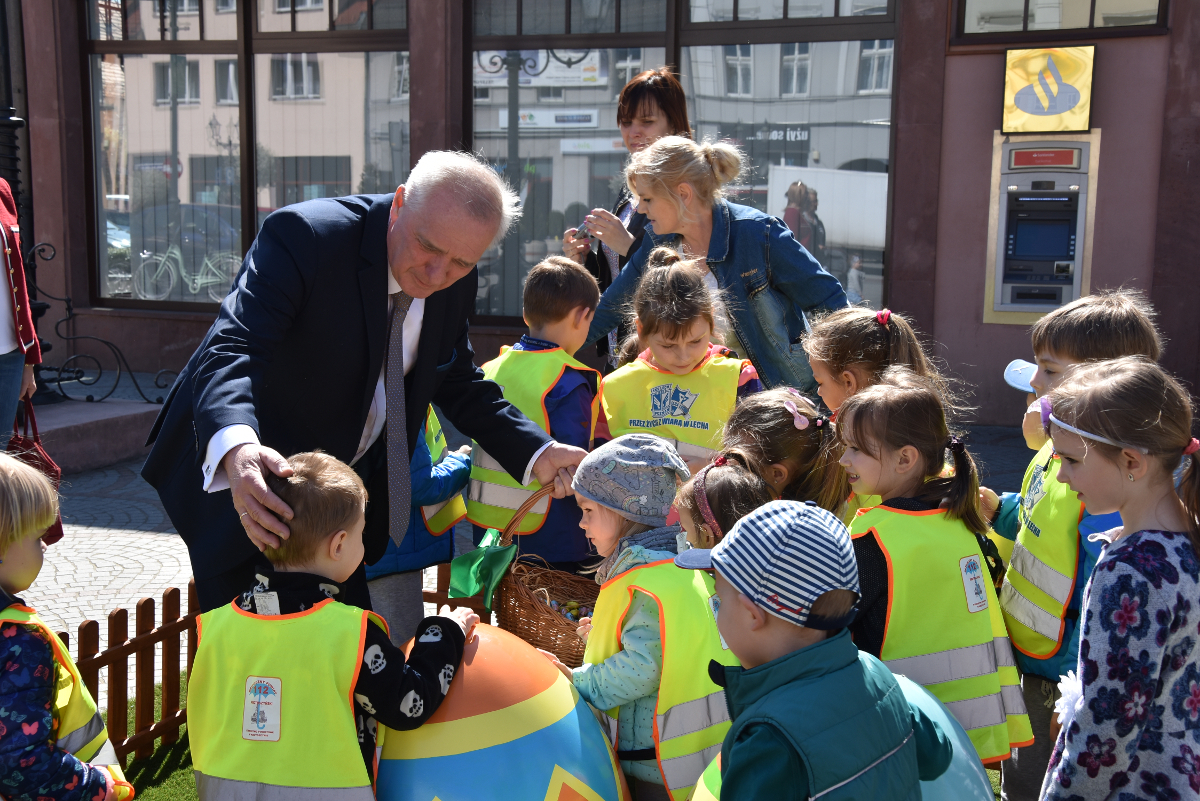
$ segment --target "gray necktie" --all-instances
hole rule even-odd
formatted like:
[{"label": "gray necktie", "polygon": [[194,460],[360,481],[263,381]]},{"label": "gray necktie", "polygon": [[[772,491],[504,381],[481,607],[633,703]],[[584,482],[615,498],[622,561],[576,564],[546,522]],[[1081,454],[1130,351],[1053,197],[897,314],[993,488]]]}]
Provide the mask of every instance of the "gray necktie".
[{"label": "gray necktie", "polygon": [[411,512],[411,482],[407,435],[404,370],[403,326],[413,300],[402,291],[391,295],[392,305],[386,374],[386,419],[389,508],[389,534],[394,543],[400,545],[406,534]]}]

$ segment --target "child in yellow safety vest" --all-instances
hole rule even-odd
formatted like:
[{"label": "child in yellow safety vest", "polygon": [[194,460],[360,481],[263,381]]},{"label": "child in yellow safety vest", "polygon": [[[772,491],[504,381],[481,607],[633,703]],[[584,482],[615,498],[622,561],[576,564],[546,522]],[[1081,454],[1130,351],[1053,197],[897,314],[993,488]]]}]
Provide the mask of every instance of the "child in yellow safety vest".
[{"label": "child in yellow safety vest", "polygon": [[739,403],[725,427],[724,440],[726,448],[736,448],[748,455],[776,497],[783,500],[809,501],[837,515],[842,516],[850,490],[845,471],[838,465],[841,449],[831,419],[819,413],[814,403],[794,388],[775,388],[752,396]]},{"label": "child in yellow safety vest", "polygon": [[584,699],[604,713],[621,765],[638,799],[685,799],[719,747],[728,723],[718,688],[706,673],[710,660],[734,665],[733,655],[722,646],[715,624],[711,578],[685,574],[673,567],[679,527],[665,525],[680,483],[689,476],[688,468],[669,442],[648,433],[624,435],[596,449],[581,462],[572,485],[583,511],[582,526],[602,559],[594,574],[601,588],[592,617],[581,620],[580,633],[587,641],[583,666],[573,671],[557,663]]},{"label": "child in yellow safety vest", "polygon": [[[948,402],[954,401],[950,386],[939,373],[907,318],[888,309],[874,310],[864,307],[852,306],[828,314],[814,321],[810,332],[803,338],[803,346],[811,364],[819,395],[835,419],[842,404],[857,392],[878,382],[883,372],[891,366],[906,367],[919,376],[929,379]],[[864,496],[856,489],[849,497],[843,517],[848,526],[857,509],[879,505],[878,496]]]},{"label": "child in yellow safety vest", "polygon": [[0,794],[8,798],[44,798],[59,801],[110,801],[133,798],[133,787],[126,782],[96,706],[65,646],[51,629],[16,594],[27,590],[41,570],[45,548],[41,537],[58,516],[58,494],[44,475],[7,454],[0,452],[0,600],[4,607],[0,615]]},{"label": "child in yellow safety vest", "polygon": [[600,390],[601,416],[596,429],[596,443],[634,432],[648,432],[671,441],[694,472],[707,463],[721,446],[720,433],[739,399],[763,390],[754,366],[725,347],[712,343],[716,330],[717,306],[701,271],[668,248],[656,248],[651,254],[649,266],[636,291],[633,306],[638,341],[644,349],[636,359],[605,377]]},{"label": "child in yellow safety vest", "polygon": [[[529,331],[511,347],[504,347],[498,357],[482,365],[484,376],[500,385],[506,399],[558,442],[590,450],[597,415],[599,372],[574,358],[584,342],[601,295],[596,280],[584,267],[562,256],[551,256],[533,267],[526,278],[523,290],[523,316]],[[514,540],[523,555],[537,555],[559,570],[577,572],[589,555],[589,544],[579,528],[580,512],[573,496],[557,499],[543,499],[524,517]],[[534,481],[524,486],[509,475],[492,456],[476,446],[467,508],[468,518],[474,525],[474,539],[478,545],[488,528],[503,529],[511,522],[512,515],[539,485]]]},{"label": "child in yellow safety vest", "polygon": [[1097,513],[1085,506],[1075,491],[1059,480],[1062,461],[1045,431],[1043,409],[1051,392],[1082,363],[1137,355],[1157,361],[1163,346],[1154,322],[1155,311],[1140,292],[1120,288],[1087,295],[1044,316],[1031,329],[1032,353],[1037,364],[1016,360],[1005,370],[1005,381],[1038,397],[1029,407],[1022,425],[1026,441],[1036,453],[1027,467],[1020,491],[997,494],[982,488],[984,513],[991,518],[992,538],[1009,565],[998,597],[1022,677],[1022,689],[1038,741],[1001,766],[1001,789],[1012,799],[1038,796],[1055,741],[1048,735],[1059,678],[1074,669],[1079,652],[1084,589],[1101,554],[1103,543],[1096,535],[1123,525],[1119,513]]},{"label": "child in yellow safety vest", "polygon": [[478,618],[470,610],[442,608],[440,615],[421,620],[409,653],[391,643],[385,622],[373,613],[340,602],[346,582],[363,562],[366,489],[354,470],[326,453],[312,452],[290,457],[290,477],[269,476],[268,485],[293,511],[289,537],[277,548],[268,548],[256,584],[227,605],[203,614],[198,623],[199,643],[189,684],[189,734],[200,801],[240,798],[314,798],[370,801],[375,777],[377,725],[399,730],[416,729],[438,709],[461,662],[465,642]]},{"label": "child in yellow safety vest", "polygon": [[[838,432],[845,449],[841,461],[856,492],[881,497],[880,506],[859,509],[850,527],[861,583],[860,610],[851,630],[858,648],[880,658],[893,672],[902,673],[937,696],[965,728],[984,763],[1007,759],[1012,749],[1034,742],[1011,649],[997,600],[992,571],[1003,569],[985,558],[987,525],[979,509],[978,478],[974,462],[961,441],[949,432],[943,402],[933,383],[904,368],[890,368],[879,383],[853,395],[840,407]],[[942,475],[947,450],[953,458],[952,475]]]}]

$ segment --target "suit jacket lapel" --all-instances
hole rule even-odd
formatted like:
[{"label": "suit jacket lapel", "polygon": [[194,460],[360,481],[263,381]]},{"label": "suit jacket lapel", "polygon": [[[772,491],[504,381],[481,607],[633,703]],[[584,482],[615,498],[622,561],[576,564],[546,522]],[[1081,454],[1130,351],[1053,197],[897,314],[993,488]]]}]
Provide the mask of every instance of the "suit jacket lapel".
[{"label": "suit jacket lapel", "polygon": [[358,278],[366,328],[369,360],[369,368],[362,396],[361,419],[365,421],[387,350],[387,272],[388,268],[386,239],[391,200],[389,195],[375,202],[368,211],[363,231]]}]

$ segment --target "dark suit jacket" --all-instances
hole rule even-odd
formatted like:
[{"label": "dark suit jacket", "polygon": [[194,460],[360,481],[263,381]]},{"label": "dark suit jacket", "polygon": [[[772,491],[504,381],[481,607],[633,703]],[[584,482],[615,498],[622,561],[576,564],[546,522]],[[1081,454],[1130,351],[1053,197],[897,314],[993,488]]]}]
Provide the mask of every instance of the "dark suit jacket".
[{"label": "dark suit jacket", "polygon": [[[585,265],[588,270],[597,280],[602,294],[612,283],[613,279],[609,265],[600,248],[595,251],[587,251]],[[627,229],[634,238],[633,243],[625,256],[618,256],[618,269],[623,270],[628,260],[641,246],[647,225],[647,216],[636,212],[631,216]],[[611,211],[619,217],[622,209],[627,203],[634,203],[635,207],[637,202],[627,187],[623,186]],[[602,356],[608,355],[608,343],[605,337],[596,343],[598,353]],[[622,343],[629,332],[629,328],[622,324],[617,327],[617,342]]]},{"label": "dark suit jacket", "polygon": [[[392,195],[364,195],[305,202],[282,209],[267,217],[214,324],[177,379],[148,439],[154,445],[141,474],[159,493],[168,514],[189,547],[194,574],[203,580],[230,568],[256,553],[226,492],[203,492],[202,465],[209,440],[219,429],[236,423],[254,427],[263,445],[287,455],[319,448],[348,463],[356,453],[387,349],[387,226]],[[430,403],[435,401],[458,430],[480,442],[519,481],[535,451],[550,438],[503,398],[500,388],[474,366],[467,321],[477,294],[477,272],[426,299],[417,361],[405,379],[407,428],[410,458]],[[381,555],[388,539],[386,469],[363,472],[370,498],[364,535],[369,563]],[[358,466],[373,456],[382,464],[383,449],[377,447]]]}]

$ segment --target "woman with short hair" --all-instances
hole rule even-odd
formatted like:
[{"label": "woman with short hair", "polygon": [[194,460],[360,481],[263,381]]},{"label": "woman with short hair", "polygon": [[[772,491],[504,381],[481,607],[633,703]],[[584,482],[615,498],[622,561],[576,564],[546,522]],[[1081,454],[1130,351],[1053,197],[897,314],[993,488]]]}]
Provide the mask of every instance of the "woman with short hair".
[{"label": "woman with short hair", "polygon": [[[598,281],[602,292],[608,288],[643,241],[646,217],[636,212],[636,205],[628,188],[622,186],[612,210],[594,208],[579,227],[587,229],[585,235],[580,235],[577,228],[566,229],[563,236],[563,253],[588,269]],[[632,156],[666,135],[691,136],[684,90],[667,66],[643,72],[631,79],[622,90],[617,106],[617,122],[625,146]],[[600,355],[610,355],[610,365],[615,366],[620,343],[626,334],[621,323],[600,345]],[[599,240],[600,246],[597,253],[591,250],[591,239]]]},{"label": "woman with short hair", "polygon": [[807,328],[804,316],[845,307],[848,301],[840,284],[800,245],[782,221],[756,209],[727,201],[722,190],[741,173],[742,154],[735,146],[721,142],[696,142],[687,138],[669,135],[631,156],[626,172],[626,182],[648,224],[643,242],[602,297],[589,332],[589,343],[598,340],[620,324],[654,247],[667,246],[696,261],[706,273],[706,283],[724,309],[724,344],[752,362],[766,387],[791,386],[812,392],[816,386],[800,340]]}]

